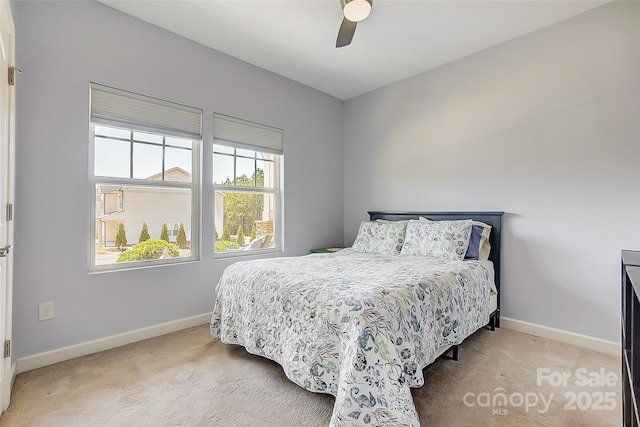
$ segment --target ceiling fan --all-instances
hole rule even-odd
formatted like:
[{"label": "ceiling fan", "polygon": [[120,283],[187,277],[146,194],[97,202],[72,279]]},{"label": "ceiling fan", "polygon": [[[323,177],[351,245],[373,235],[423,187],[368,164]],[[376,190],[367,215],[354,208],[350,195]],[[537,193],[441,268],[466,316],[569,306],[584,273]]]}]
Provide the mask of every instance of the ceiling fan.
[{"label": "ceiling fan", "polygon": [[340,26],[337,38],[336,45],[337,48],[346,46],[350,44],[354,36],[357,23],[368,17],[371,11],[373,0],[340,0],[344,17]]}]

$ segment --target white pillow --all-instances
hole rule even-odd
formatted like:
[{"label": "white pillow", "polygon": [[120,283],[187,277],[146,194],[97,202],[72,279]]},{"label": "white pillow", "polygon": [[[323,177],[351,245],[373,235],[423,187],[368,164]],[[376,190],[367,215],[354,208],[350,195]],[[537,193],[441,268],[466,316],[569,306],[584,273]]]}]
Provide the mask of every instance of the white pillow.
[{"label": "white pillow", "polygon": [[407,226],[404,245],[401,250],[401,255],[415,255],[435,258],[457,260],[462,261],[468,248],[472,225],[472,220],[444,221],[437,221],[411,220]]},{"label": "white pillow", "polygon": [[407,225],[405,221],[388,222],[374,221],[363,221],[360,226],[358,234],[351,249],[358,252],[398,255],[403,247],[405,233]]},{"label": "white pillow", "polygon": [[252,250],[261,249],[263,244],[264,244],[266,237],[267,236],[260,236],[262,237],[258,237],[252,241],[251,242],[248,246],[243,249],[247,250]]}]

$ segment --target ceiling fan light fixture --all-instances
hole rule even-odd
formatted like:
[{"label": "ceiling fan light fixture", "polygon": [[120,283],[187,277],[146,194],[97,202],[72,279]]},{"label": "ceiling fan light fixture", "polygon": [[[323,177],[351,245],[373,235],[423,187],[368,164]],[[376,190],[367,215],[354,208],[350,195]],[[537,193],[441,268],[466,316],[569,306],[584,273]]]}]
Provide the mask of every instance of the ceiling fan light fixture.
[{"label": "ceiling fan light fixture", "polygon": [[367,0],[352,0],[350,1],[346,1],[343,6],[343,11],[344,17],[350,21],[355,22],[359,22],[365,19],[369,16],[372,7],[371,3]]}]

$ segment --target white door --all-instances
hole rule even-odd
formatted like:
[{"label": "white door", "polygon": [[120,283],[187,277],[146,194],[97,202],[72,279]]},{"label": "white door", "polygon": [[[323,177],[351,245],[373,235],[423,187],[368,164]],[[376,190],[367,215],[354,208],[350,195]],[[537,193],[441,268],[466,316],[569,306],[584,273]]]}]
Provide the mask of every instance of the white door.
[{"label": "white door", "polygon": [[12,254],[9,250],[13,242],[13,223],[9,206],[13,204],[14,148],[13,143],[15,103],[13,86],[8,83],[9,67],[14,65],[14,27],[8,0],[0,0],[0,344],[1,348],[0,355],[1,364],[0,369],[0,414],[6,410],[9,404],[11,391],[12,373],[11,357],[5,357],[5,343],[11,340],[12,302]]}]

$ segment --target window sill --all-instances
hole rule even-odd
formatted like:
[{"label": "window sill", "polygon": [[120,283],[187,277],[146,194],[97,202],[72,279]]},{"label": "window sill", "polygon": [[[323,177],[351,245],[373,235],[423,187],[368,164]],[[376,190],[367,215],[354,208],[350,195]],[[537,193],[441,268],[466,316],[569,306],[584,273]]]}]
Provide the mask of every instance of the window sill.
[{"label": "window sill", "polygon": [[242,258],[254,256],[258,256],[272,254],[283,254],[283,250],[279,248],[271,248],[267,249],[247,250],[235,249],[237,250],[230,250],[223,252],[214,253],[213,258],[214,259]]},{"label": "window sill", "polygon": [[178,260],[173,259],[161,260],[155,260],[131,262],[112,264],[107,264],[89,267],[88,273],[91,275],[135,270],[179,265],[197,262],[200,260],[197,256],[185,257]]}]

